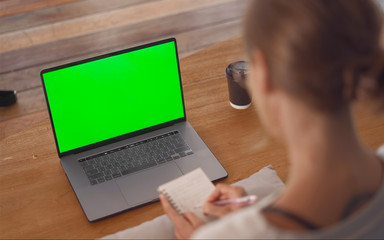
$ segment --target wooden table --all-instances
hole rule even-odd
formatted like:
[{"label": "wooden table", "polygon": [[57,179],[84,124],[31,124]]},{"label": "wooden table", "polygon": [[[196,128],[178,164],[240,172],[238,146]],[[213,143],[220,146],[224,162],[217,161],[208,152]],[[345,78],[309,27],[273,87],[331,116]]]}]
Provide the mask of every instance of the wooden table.
[{"label": "wooden table", "polygon": [[[59,162],[47,110],[0,123],[0,238],[96,238],[134,226],[163,214],[160,204],[155,203],[94,223],[89,223],[82,210]],[[214,45],[181,60],[181,67],[188,121],[193,125],[196,130],[228,172],[229,177],[221,182],[231,183],[247,177],[268,164],[272,164],[284,182],[287,178],[289,168],[284,147],[268,137],[262,127],[254,109],[236,110],[229,106],[227,85],[224,70],[229,63],[244,59],[241,37],[237,37]],[[384,143],[384,116],[375,117],[361,106],[356,106],[357,124],[360,135],[367,146],[375,148]]]}]

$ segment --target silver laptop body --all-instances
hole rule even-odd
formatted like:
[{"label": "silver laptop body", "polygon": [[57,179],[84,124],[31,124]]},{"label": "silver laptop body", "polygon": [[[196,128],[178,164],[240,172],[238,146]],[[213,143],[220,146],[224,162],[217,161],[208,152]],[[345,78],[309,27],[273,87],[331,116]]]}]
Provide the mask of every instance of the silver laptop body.
[{"label": "silver laptop body", "polygon": [[[193,128],[186,120],[177,52],[176,40],[171,38],[135,47],[43,70],[41,75],[57,149],[64,170],[87,218],[91,222],[158,200],[157,187],[166,182],[201,167],[212,181],[218,180],[226,177],[227,173]],[[141,52],[150,51],[165,44],[171,49],[174,45],[174,57],[177,64],[172,66],[169,71],[177,73],[179,80],[174,82],[180,86],[181,102],[173,104],[182,106],[184,116],[131,132],[127,131],[122,134],[95,142],[90,141],[90,137],[81,132],[82,128],[71,134],[72,126],[84,124],[80,119],[85,118],[80,116],[72,116],[72,111],[67,111],[68,104],[79,115],[83,110],[94,117],[87,117],[89,123],[83,126],[96,125],[94,137],[98,137],[98,131],[108,133],[108,129],[114,130],[114,124],[107,124],[103,126],[98,120],[98,114],[107,114],[102,107],[94,106],[92,102],[87,103],[71,104],[82,91],[86,92],[92,89],[92,83],[82,84],[82,77],[75,81],[66,74],[78,74],[71,70],[77,68],[82,69],[80,75],[88,73],[80,67],[99,61],[109,61],[117,57],[128,60],[129,64],[125,67],[123,61],[118,62],[124,68],[129,68],[137,57],[141,62],[150,62],[146,68],[151,69],[152,56],[148,55],[148,61],[146,61],[146,55],[140,56]],[[69,81],[74,81],[73,88],[78,95],[59,90],[64,89]],[[115,105],[114,99],[103,99],[102,106]],[[158,55],[172,60],[173,53],[170,49],[170,54]],[[140,114],[131,113],[129,121],[135,122],[135,116]],[[112,70],[108,68],[100,69],[99,75]],[[120,127],[124,132],[124,127],[119,118]],[[149,99],[147,103],[156,102],[156,99]],[[82,146],[80,142],[82,138],[86,139]],[[79,142],[78,147],[70,144]],[[113,73],[108,73],[104,76],[113,76]],[[163,111],[170,111],[165,105]],[[130,109],[121,109],[121,111],[130,111]],[[96,96],[95,103],[100,100]],[[135,65],[135,70],[141,67]],[[75,110],[79,104],[80,109]],[[96,113],[94,109],[100,109]],[[109,83],[114,84],[112,79]],[[63,142],[67,143],[68,147]]]}]

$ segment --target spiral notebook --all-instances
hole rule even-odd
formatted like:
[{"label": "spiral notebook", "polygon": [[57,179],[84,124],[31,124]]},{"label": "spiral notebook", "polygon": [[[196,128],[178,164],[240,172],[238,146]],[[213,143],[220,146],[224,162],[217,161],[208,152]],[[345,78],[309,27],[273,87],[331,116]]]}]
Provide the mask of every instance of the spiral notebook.
[{"label": "spiral notebook", "polygon": [[165,195],[178,213],[181,215],[186,212],[192,212],[198,217],[203,220],[207,222],[212,220],[215,218],[204,216],[202,208],[197,208],[196,206],[202,205],[207,198],[213,191],[215,187],[201,168],[197,168],[199,169],[194,170],[189,173],[164,184],[158,187],[158,192]]}]

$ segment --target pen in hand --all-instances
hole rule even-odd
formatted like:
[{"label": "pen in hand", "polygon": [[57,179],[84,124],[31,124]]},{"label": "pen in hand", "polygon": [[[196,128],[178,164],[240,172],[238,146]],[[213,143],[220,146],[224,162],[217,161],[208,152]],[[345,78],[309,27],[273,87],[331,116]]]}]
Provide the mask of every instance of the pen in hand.
[{"label": "pen in hand", "polygon": [[[242,197],[233,199],[222,200],[214,202],[212,203],[215,205],[221,206],[228,205],[236,205],[245,206],[250,205],[256,202],[258,196],[252,195]],[[202,207],[202,205],[198,205],[193,208],[197,209],[201,209]]]}]

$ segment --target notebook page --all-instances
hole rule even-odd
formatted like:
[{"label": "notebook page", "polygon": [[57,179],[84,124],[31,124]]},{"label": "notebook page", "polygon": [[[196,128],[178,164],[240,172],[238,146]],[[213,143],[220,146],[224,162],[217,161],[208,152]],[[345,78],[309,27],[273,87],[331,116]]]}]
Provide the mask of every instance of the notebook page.
[{"label": "notebook page", "polygon": [[196,209],[195,206],[202,205],[207,198],[212,192],[215,188],[209,179],[202,170],[203,169],[199,168],[187,174],[162,185],[158,189],[159,192],[167,193],[169,200],[173,201],[175,206],[180,210],[180,213],[188,212],[192,212],[196,214],[199,218],[205,221],[210,221],[213,219],[208,217],[204,216],[202,209]]}]

